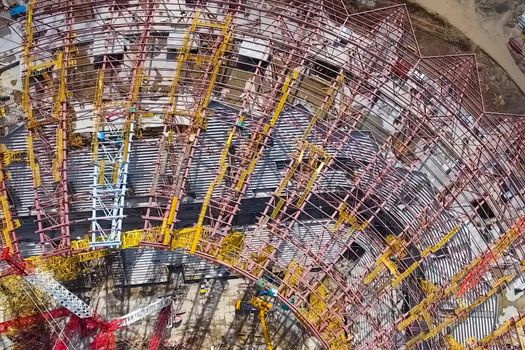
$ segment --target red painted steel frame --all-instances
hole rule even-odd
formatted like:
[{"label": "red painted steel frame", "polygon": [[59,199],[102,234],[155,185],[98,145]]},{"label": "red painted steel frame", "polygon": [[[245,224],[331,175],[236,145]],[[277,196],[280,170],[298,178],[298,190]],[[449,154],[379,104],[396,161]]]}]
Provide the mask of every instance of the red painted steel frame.
[{"label": "red painted steel frame", "polygon": [[[144,234],[142,245],[164,249],[185,247],[186,242],[177,242],[178,222],[192,170],[206,175],[198,178],[209,190],[209,199],[202,195],[194,200],[202,208],[192,241],[197,255],[249,279],[275,287],[280,293],[277,298],[289,306],[304,326],[328,349],[417,347],[424,343],[431,348],[444,348],[445,329],[461,324],[466,316],[489,304],[487,295],[498,293],[522,272],[525,254],[521,232],[508,245],[498,244],[523,213],[525,180],[524,117],[485,111],[476,60],[472,55],[422,57],[406,7],[396,6],[350,14],[342,1],[204,1],[152,0],[155,18],[138,18],[145,4],[99,0],[86,3],[63,2],[54,12],[49,1],[36,2],[34,18],[44,20],[63,12],[64,20],[55,21],[63,51],[62,62],[66,63],[68,96],[61,104],[57,120],[48,121],[47,127],[27,125],[34,139],[37,161],[56,145],[53,133],[60,129],[62,154],[58,180],[46,188],[35,186],[35,215],[44,255],[62,254],[70,252],[70,206],[88,202],[89,192],[71,196],[67,184],[77,174],[68,166],[69,124],[76,118],[71,106],[82,107],[96,83],[90,50],[75,55],[91,63],[71,67],[73,39],[90,35],[79,28],[73,35],[74,11],[96,9],[120,22],[94,29],[101,35],[122,35],[130,40],[130,49],[119,58],[111,57],[109,40],[104,40],[103,70],[112,71],[107,83],[114,93],[104,99],[126,104],[131,99],[127,83],[143,71],[135,119],[155,108],[163,110],[162,128],[145,130],[142,145],[155,144],[154,174],[137,174],[150,181],[149,192],[134,196],[126,194],[130,207],[145,208],[141,222],[127,220]],[[177,64],[150,69],[168,49],[165,33],[177,28],[188,32],[196,12],[203,17],[192,49],[193,64],[184,63],[184,76],[174,83]],[[266,188],[265,203],[250,227],[235,224],[241,213],[241,202],[257,196],[249,191],[258,170],[266,165],[279,180]],[[203,125],[188,125],[170,115],[185,95],[191,95],[210,121],[227,124],[220,139],[204,144],[205,137],[216,132]],[[249,74],[241,70],[240,43],[261,38],[267,48],[259,53],[269,60],[254,60]],[[213,64],[192,65],[215,54],[225,36],[219,33],[228,13],[233,18],[228,30],[233,38],[218,61],[219,74],[212,74]],[[31,57],[53,57],[49,37],[32,35]],[[203,97],[211,83],[214,99],[235,111],[219,120]],[[52,91],[42,91],[34,80],[30,85],[34,109],[55,99]],[[169,311],[164,309],[149,344],[151,349],[158,347]],[[270,153],[286,148],[286,167],[280,171]],[[152,237],[169,216],[168,240]],[[304,120],[285,114],[299,103],[304,109]],[[210,169],[196,152],[220,161]],[[235,155],[228,148],[228,132],[240,148]],[[162,11],[170,2],[184,7],[185,11]],[[79,71],[87,77],[82,85],[74,77]],[[160,100],[174,92],[174,102]],[[448,259],[446,266],[439,265],[439,259]],[[452,304],[455,315],[448,316]]]}]

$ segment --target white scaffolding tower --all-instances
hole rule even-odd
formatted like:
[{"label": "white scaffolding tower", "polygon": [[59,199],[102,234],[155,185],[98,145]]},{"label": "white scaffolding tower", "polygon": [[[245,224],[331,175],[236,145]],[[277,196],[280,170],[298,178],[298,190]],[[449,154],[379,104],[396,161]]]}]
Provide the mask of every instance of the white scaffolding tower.
[{"label": "white scaffolding tower", "polygon": [[129,92],[128,101],[124,103],[102,103],[102,97],[104,90],[105,69],[107,62],[107,47],[104,56],[102,68],[99,68],[93,109],[94,113],[94,129],[92,141],[93,166],[92,201],[91,230],[91,247],[104,247],[115,248],[120,246],[126,194],[128,189],[128,168],[131,149],[136,125],[139,121],[138,100],[144,76],[143,72],[147,49],[149,43],[154,11],[154,0],[145,1],[140,37],[136,40],[137,48],[134,53],[131,84]]},{"label": "white scaffolding tower", "polygon": [[[124,130],[125,116],[123,110],[118,119],[112,122],[106,115],[105,121],[99,128],[96,134],[97,141],[94,156],[95,165],[93,169],[92,202],[91,231],[92,239],[90,244],[94,247],[118,247],[121,241],[122,223],[124,216],[125,199],[128,182],[128,171],[129,157],[134,134],[134,122],[130,123],[128,131]],[[128,112],[132,113],[134,106]],[[121,121],[120,125],[116,121]]]}]

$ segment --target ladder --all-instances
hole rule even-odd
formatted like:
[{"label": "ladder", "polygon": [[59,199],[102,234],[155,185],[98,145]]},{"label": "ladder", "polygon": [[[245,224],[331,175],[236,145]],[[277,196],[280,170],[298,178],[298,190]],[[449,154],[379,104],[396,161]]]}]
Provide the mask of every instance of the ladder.
[{"label": "ladder", "polygon": [[154,2],[149,0],[145,9],[142,33],[137,42],[138,49],[134,62],[131,86],[127,102],[103,104],[104,69],[99,70],[94,101],[94,126],[92,142],[92,157],[93,165],[91,199],[92,205],[91,226],[90,230],[91,238],[90,247],[102,247],[115,248],[121,245],[122,222],[125,217],[124,213],[125,201],[128,189],[128,173],[130,156],[136,125],[139,121],[140,114],[138,109],[139,95],[144,77],[143,69],[146,58],[146,50],[150,37],[154,11]]}]

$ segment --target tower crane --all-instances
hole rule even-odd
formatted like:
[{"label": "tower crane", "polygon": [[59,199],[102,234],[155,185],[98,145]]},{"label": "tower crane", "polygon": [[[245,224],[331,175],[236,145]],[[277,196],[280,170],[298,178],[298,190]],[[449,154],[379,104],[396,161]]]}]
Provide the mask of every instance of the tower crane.
[{"label": "tower crane", "polygon": [[156,350],[160,347],[160,343],[163,335],[166,329],[171,323],[171,318],[173,314],[173,304],[168,304],[161,309],[158,319],[153,332],[150,338],[148,345],[148,350]]},{"label": "tower crane", "polygon": [[71,315],[70,311],[66,308],[61,307],[56,309],[48,311],[39,312],[32,315],[21,317],[11,320],[0,322],[0,334],[7,333],[11,329],[24,329],[36,323],[43,322],[50,318],[55,319]]},{"label": "tower crane", "polygon": [[97,328],[101,330],[95,337],[92,346],[95,350],[106,350],[115,349],[115,333],[118,329],[126,327],[141,320],[146,317],[164,308],[171,307],[172,299],[171,297],[164,297],[148,305],[133,311],[125,315],[108,322],[104,321],[99,317],[94,317],[95,324],[90,328]]},{"label": "tower crane", "polygon": [[25,280],[36,288],[42,291],[61,305],[77,316],[82,319],[94,316],[94,310],[82,300],[72,293],[59,283],[48,273],[37,270],[34,266],[18,257],[11,254],[9,248],[5,247],[2,251],[0,257],[0,261],[4,261],[11,267],[7,271],[3,271],[2,276],[13,273],[20,275]]},{"label": "tower crane", "polygon": [[[92,344],[94,349],[99,350],[103,350],[114,349],[114,332],[119,329],[130,325],[168,306],[172,303],[172,297],[164,297],[146,306],[133,311],[125,315],[108,322],[100,316],[87,304],[55,280],[50,274],[38,270],[28,262],[11,254],[8,247],[4,247],[0,255],[0,261],[6,262],[9,267],[3,270],[0,276],[4,276],[15,273],[21,276],[25,280],[39,290],[43,292],[60,304],[63,308],[33,316],[28,318],[31,321],[36,321],[50,317],[59,317],[66,316],[67,313],[71,314],[72,319],[68,324],[67,334],[71,334],[80,327],[82,323],[87,324],[89,329],[96,331],[99,330]],[[53,349],[63,349],[64,342],[63,339],[58,339]],[[11,325],[21,323],[27,323],[25,319],[21,320],[14,320],[4,326],[8,327]]]}]

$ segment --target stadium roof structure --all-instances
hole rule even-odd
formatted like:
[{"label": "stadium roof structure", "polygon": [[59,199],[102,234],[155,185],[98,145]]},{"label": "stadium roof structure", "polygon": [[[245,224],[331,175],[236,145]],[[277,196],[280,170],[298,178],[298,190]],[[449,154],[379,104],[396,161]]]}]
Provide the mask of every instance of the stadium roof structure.
[{"label": "stadium roof structure", "polygon": [[20,23],[24,36],[20,53],[22,89],[20,102],[6,104],[8,113],[22,115],[24,122],[3,136],[1,192],[3,234],[1,242],[13,256],[53,262],[60,266],[101,258],[110,250],[154,250],[164,257],[181,256],[208,262],[211,275],[217,266],[278,291],[277,299],[291,309],[300,323],[327,349],[506,349],[524,344],[522,316],[499,324],[497,298],[513,281],[523,278],[524,189],[525,183],[524,151],[525,119],[521,116],[485,111],[475,55],[422,56],[405,5],[351,14],[341,1],[187,0],[128,0],[62,1],[30,0]]}]

